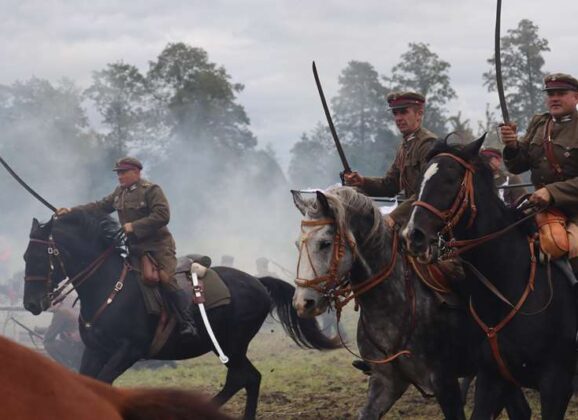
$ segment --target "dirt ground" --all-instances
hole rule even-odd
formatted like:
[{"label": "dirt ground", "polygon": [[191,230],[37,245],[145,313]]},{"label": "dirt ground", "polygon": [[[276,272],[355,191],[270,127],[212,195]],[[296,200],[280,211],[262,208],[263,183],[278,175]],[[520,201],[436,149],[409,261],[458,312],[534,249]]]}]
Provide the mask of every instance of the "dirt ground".
[{"label": "dirt ground", "polygon": [[[286,336],[279,325],[267,325],[252,342],[248,355],[262,375],[261,392],[258,411],[258,419],[349,419],[357,417],[357,413],[365,401],[368,378],[350,365],[354,357],[344,349],[327,352],[300,349]],[[179,362],[177,369],[167,368],[149,370],[129,371],[114,383],[124,386],[162,386],[195,389],[213,396],[224,383],[226,369],[212,353],[195,359]],[[412,386],[384,418],[389,419],[441,419],[442,415],[434,399],[424,399]],[[243,390],[224,406],[224,411],[237,417],[242,414],[245,398]],[[537,394],[533,391],[526,391],[533,409],[533,418],[539,418],[539,406]],[[578,400],[576,396],[571,401],[566,418],[578,420]],[[354,337],[352,328],[348,328],[350,336]],[[468,403],[468,413],[472,409]],[[468,402],[473,398],[470,394]]]}]

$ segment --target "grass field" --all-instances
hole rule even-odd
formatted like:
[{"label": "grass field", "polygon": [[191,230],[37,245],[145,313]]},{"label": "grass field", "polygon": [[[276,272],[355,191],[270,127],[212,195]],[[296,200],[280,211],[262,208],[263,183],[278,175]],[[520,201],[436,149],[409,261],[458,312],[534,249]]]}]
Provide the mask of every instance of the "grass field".
[{"label": "grass field", "polygon": [[[344,349],[327,352],[299,349],[284,333],[279,324],[270,324],[254,338],[248,353],[249,357],[262,374],[261,392],[258,413],[259,419],[342,419],[355,418],[366,397],[368,378],[350,365],[354,357]],[[177,369],[167,368],[149,370],[129,371],[114,383],[120,386],[162,386],[195,389],[211,395],[217,392],[224,382],[226,369],[212,353],[198,358],[179,362]],[[387,415],[385,419],[438,419],[443,417],[434,399],[424,399],[412,386]],[[241,416],[244,405],[244,391],[240,391],[225,407],[224,411],[234,416]],[[539,408],[537,394],[532,391],[526,391],[534,412],[533,418],[539,418]],[[578,402],[575,396],[571,402],[566,418],[578,420]],[[347,330],[353,338],[353,324],[351,320],[345,324]],[[471,408],[468,404],[468,413]]]}]

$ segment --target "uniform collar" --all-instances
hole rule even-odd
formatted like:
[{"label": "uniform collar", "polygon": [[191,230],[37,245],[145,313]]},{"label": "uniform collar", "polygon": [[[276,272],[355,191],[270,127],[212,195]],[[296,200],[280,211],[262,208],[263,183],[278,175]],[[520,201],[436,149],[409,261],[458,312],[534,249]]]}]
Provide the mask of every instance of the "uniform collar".
[{"label": "uniform collar", "polygon": [[567,123],[573,120],[576,116],[576,111],[571,112],[571,113],[558,118],[554,117],[552,117],[552,120],[556,123],[561,123],[559,124],[566,123]]},{"label": "uniform collar", "polygon": [[404,136],[404,142],[409,142],[417,137],[417,134],[421,128],[420,126],[419,128],[412,133],[406,136]]},{"label": "uniform collar", "polygon": [[141,180],[139,180],[137,181],[131,185],[127,187],[125,187],[125,190],[131,192],[137,189],[140,184]]}]

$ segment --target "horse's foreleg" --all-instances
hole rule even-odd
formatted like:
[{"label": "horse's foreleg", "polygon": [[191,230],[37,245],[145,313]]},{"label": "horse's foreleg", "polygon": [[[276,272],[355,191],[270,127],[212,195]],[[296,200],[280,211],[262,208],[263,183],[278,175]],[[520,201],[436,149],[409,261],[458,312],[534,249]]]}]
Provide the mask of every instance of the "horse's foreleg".
[{"label": "horse's foreleg", "polygon": [[[530,420],[532,412],[527,400],[521,388],[512,384],[509,386],[510,390],[505,393],[502,405],[505,407],[509,418],[513,420]],[[495,419],[497,418],[499,413],[496,413]]]},{"label": "horse's foreleg", "polygon": [[433,382],[435,397],[439,404],[446,419],[456,419],[460,420],[465,419],[465,414],[463,409],[464,403],[462,399],[462,394],[457,377],[448,375],[441,372],[436,375]]},{"label": "horse's foreleg", "polygon": [[127,340],[123,340],[115,353],[111,356],[98,374],[97,379],[107,383],[111,383],[129,368],[138,360],[143,357],[142,351],[138,349]]},{"label": "horse's foreleg", "polygon": [[507,392],[508,385],[496,370],[480,370],[476,378],[476,384],[474,402],[474,409],[471,418],[473,420],[486,420],[494,418],[494,414],[503,408],[504,398]]},{"label": "horse's foreleg", "polygon": [[542,419],[564,419],[567,408],[572,392],[573,371],[567,366],[563,366],[559,363],[546,369],[544,374],[540,380],[539,385]]},{"label": "horse's foreleg", "polygon": [[96,378],[104,365],[106,361],[105,357],[99,352],[95,350],[88,347],[85,347],[82,355],[80,368],[79,371],[80,374],[94,378]]},{"label": "horse's foreleg", "polygon": [[372,419],[380,419],[406,391],[409,385],[397,368],[390,364],[383,366],[372,366],[372,373],[369,380],[368,397],[365,406],[359,411],[359,419],[367,420]]}]

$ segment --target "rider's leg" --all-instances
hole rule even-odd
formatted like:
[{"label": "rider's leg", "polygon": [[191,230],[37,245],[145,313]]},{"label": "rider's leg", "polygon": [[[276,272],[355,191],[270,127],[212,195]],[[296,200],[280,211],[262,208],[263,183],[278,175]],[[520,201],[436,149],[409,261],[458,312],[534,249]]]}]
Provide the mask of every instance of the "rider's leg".
[{"label": "rider's leg", "polygon": [[179,323],[179,331],[182,336],[186,336],[193,337],[198,333],[192,316],[189,311],[191,302],[185,291],[178,286],[176,279],[172,276],[170,282],[163,283],[162,287],[166,292],[172,305],[176,317]]}]

